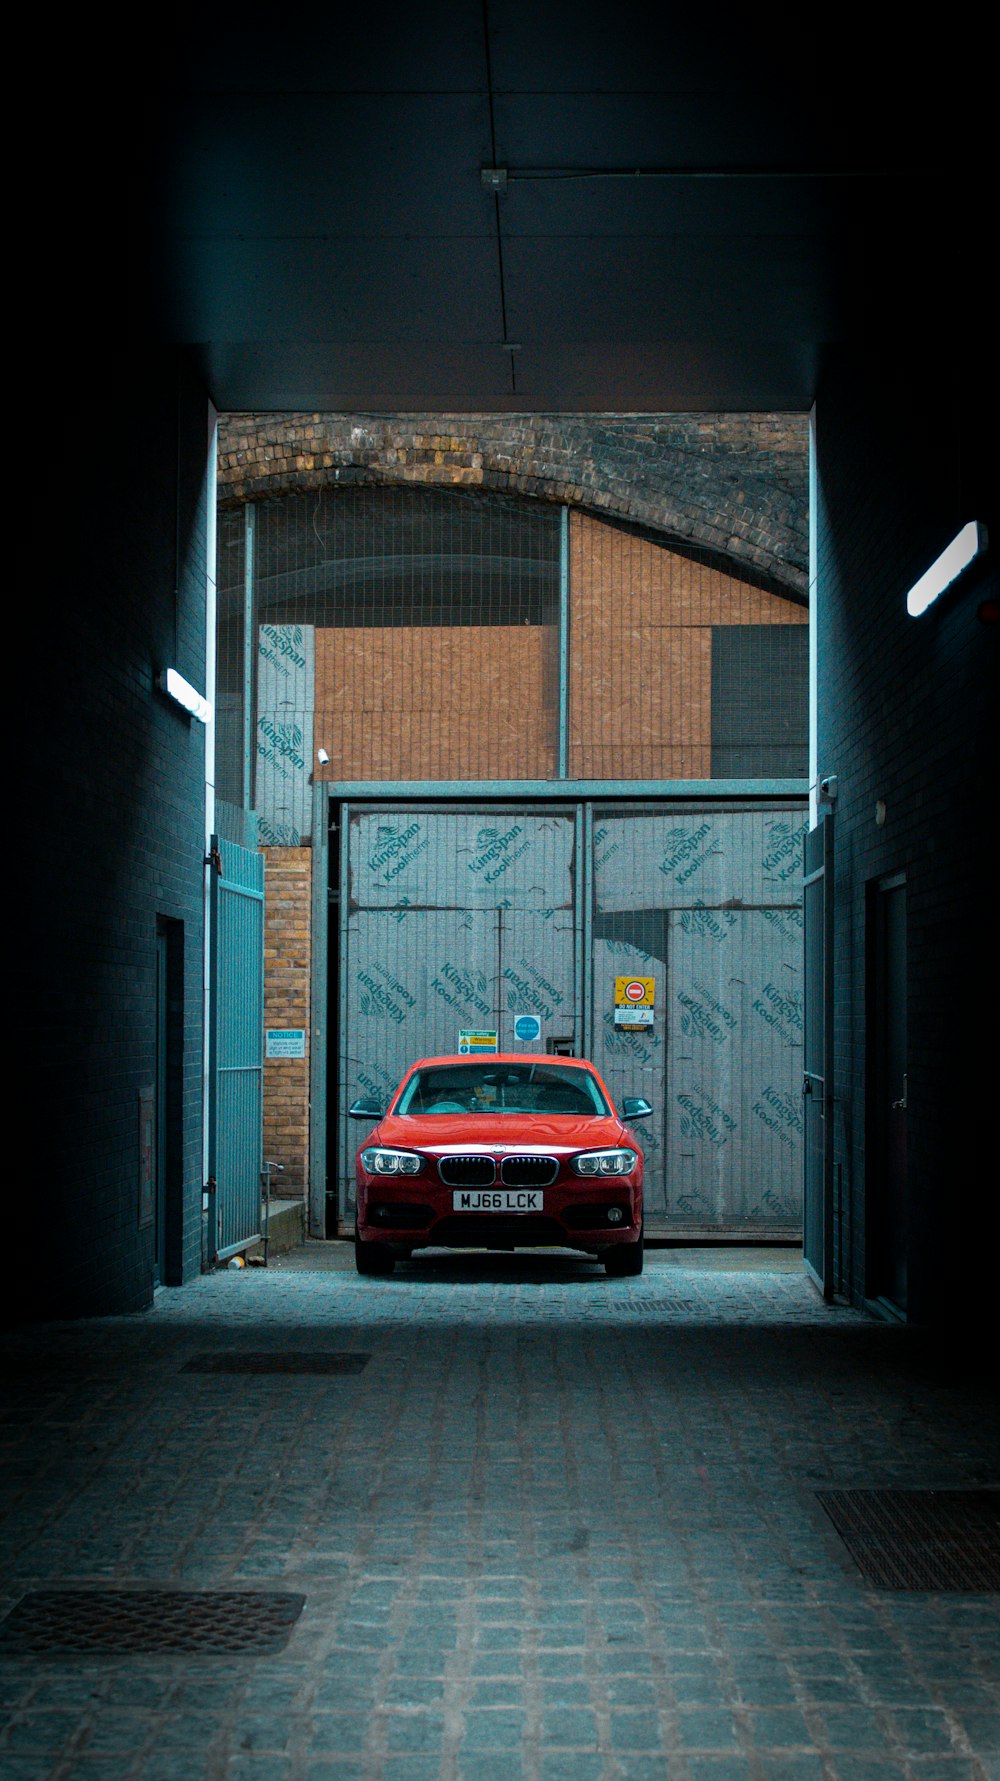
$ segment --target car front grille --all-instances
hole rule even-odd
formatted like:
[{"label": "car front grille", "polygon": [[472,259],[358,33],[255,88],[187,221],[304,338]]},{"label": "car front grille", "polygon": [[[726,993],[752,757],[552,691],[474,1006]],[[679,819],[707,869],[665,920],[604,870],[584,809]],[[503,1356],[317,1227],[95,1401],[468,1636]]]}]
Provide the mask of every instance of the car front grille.
[{"label": "car front grille", "polygon": [[441,1181],[446,1185],[454,1187],[487,1187],[493,1184],[496,1174],[495,1163],[491,1157],[480,1154],[451,1156],[441,1158],[438,1164],[438,1170]]},{"label": "car front grille", "polygon": [[500,1166],[500,1179],[505,1185],[520,1187],[544,1187],[552,1184],[558,1175],[559,1167],[557,1159],[550,1156],[528,1155],[509,1155],[501,1159]]}]

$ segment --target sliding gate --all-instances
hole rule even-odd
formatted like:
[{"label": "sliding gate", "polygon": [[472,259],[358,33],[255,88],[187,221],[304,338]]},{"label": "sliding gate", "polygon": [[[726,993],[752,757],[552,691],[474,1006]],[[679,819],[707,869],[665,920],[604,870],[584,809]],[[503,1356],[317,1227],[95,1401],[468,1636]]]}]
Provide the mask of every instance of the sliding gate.
[{"label": "sliding gate", "polygon": [[[338,1215],[341,1230],[353,1228],[353,1153],[360,1131],[346,1118],[349,1104],[359,1093],[386,1098],[415,1057],[454,1053],[469,1034],[497,1033],[499,1049],[591,1057],[615,1097],[646,1095],[656,1112],[638,1131],[646,1157],[646,1229],[660,1235],[796,1236],[801,1228],[802,925],[801,864],[802,805],[631,807],[578,802],[547,806],[342,807],[338,1043]],[[632,976],[654,979],[653,1025],[629,1029],[616,1018],[616,984]]]},{"label": "sliding gate", "polygon": [[216,1185],[213,1223],[209,1232],[208,1259],[221,1260],[248,1247],[260,1234],[262,1133],[264,907],[264,854],[213,836],[212,909],[209,1149],[210,1176]]}]

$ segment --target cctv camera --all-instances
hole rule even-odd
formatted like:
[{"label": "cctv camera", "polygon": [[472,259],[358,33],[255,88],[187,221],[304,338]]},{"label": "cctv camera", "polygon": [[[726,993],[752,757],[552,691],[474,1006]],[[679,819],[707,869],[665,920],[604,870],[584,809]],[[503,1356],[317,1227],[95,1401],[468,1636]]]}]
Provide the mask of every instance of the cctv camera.
[{"label": "cctv camera", "polygon": [[317,760],[319,764],[324,766],[329,763],[329,755],[325,748],[320,747],[317,752]]}]

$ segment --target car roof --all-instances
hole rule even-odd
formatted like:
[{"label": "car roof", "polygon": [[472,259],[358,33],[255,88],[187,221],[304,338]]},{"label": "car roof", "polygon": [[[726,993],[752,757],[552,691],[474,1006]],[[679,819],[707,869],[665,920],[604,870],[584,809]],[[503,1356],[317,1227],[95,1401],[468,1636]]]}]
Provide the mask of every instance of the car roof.
[{"label": "car roof", "polygon": [[596,1075],[596,1067],[587,1060],[564,1056],[560,1054],[542,1054],[536,1053],[522,1054],[489,1052],[477,1054],[456,1054],[428,1057],[417,1059],[406,1071],[407,1076],[412,1070],[431,1066],[446,1065],[493,1064],[502,1063],[526,1065],[539,1064],[582,1069]]}]

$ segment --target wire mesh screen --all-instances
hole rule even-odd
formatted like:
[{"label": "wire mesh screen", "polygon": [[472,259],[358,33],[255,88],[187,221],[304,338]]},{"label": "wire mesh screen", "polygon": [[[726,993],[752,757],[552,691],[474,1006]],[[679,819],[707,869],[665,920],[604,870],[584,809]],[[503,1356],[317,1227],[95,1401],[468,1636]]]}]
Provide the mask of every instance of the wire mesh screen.
[{"label": "wire mesh screen", "polygon": [[808,627],[803,624],[731,623],[712,627],[711,741],[713,778],[805,778],[808,773],[808,740],[804,718],[808,704]]},{"label": "wire mesh screen", "polygon": [[244,805],[245,697],[246,644],[245,629],[245,517],[244,508],[224,508],[219,511],[217,534],[217,653],[216,676],[216,792],[220,798],[236,806]]},{"label": "wire mesh screen", "polygon": [[[807,614],[803,605],[633,529],[574,511],[569,516],[567,562],[562,564],[562,513],[556,505],[491,491],[358,485],[276,496],[253,505],[251,563],[246,562],[246,509],[222,509],[219,528],[218,792],[231,803],[253,802],[265,844],[295,846],[308,838],[312,779],[354,782],[555,780],[560,770],[560,710],[567,714],[564,756],[569,779],[656,781],[799,777],[806,773]],[[560,636],[560,588],[566,570],[566,631]],[[253,618],[246,622],[248,578],[252,586]]]},{"label": "wire mesh screen", "polygon": [[404,488],[332,488],[263,503],[258,510],[255,579],[258,624],[278,650],[286,638],[305,655],[313,651],[314,744],[330,756],[317,776],[339,781],[549,778],[556,758],[560,530],[558,509],[501,495]]},{"label": "wire mesh screen", "polygon": [[[694,556],[575,511],[570,518],[569,777],[586,779],[673,780],[796,775],[805,772],[807,609]],[[773,626],[793,636],[791,649],[767,650],[760,637]],[[757,640],[755,653],[731,644],[746,628]],[[768,752],[766,744],[773,727],[780,729],[782,752]],[[794,686],[786,678],[791,662],[797,669]],[[718,726],[716,705],[726,716]]]}]

